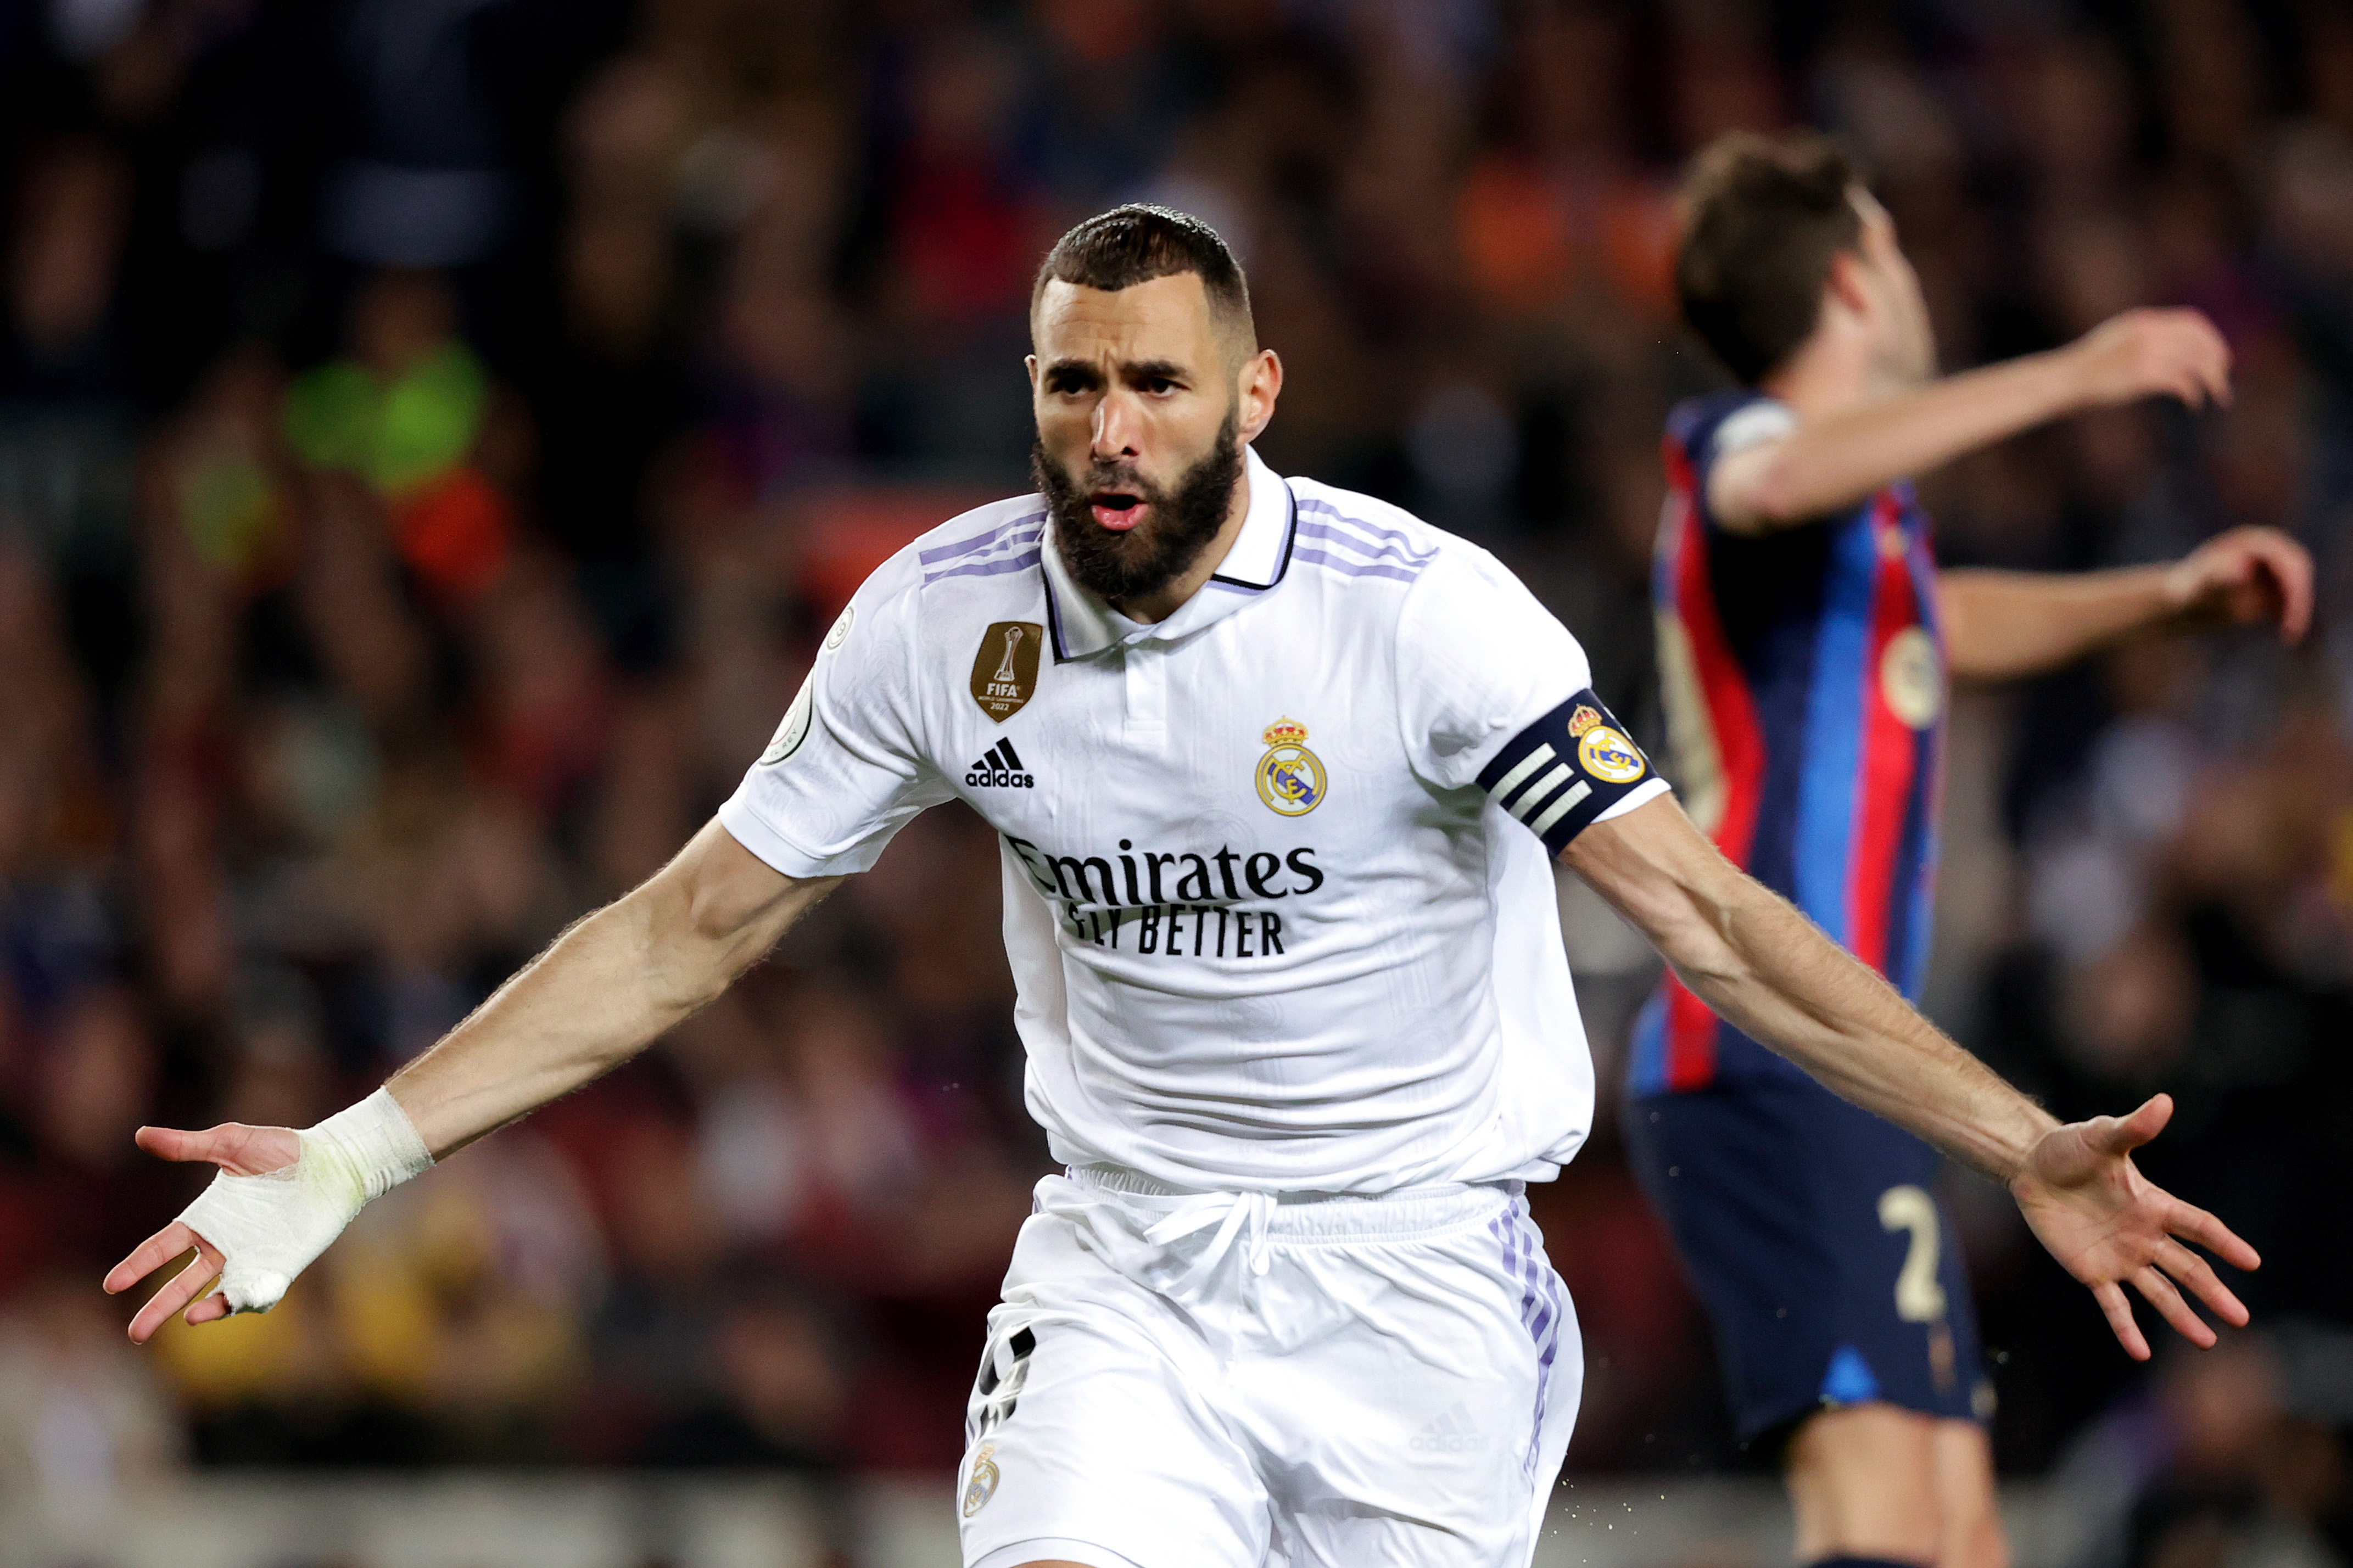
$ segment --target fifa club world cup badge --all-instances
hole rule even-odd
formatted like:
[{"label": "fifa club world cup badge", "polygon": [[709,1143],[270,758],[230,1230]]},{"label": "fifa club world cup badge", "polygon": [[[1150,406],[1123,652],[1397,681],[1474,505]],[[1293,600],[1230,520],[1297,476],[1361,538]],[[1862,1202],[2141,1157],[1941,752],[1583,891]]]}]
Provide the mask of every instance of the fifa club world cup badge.
[{"label": "fifa club world cup badge", "polygon": [[990,1500],[999,1483],[999,1471],[994,1461],[994,1444],[984,1441],[976,1449],[968,1480],[963,1493],[962,1512],[965,1518],[972,1518]]},{"label": "fifa club world cup badge", "polygon": [[1304,745],[1309,734],[1306,726],[1285,717],[1264,730],[1262,739],[1268,749],[1256,767],[1256,787],[1266,806],[1285,816],[1303,816],[1321,804],[1328,788],[1325,770],[1319,758]]},{"label": "fifa club world cup badge", "polygon": [[975,700],[991,719],[1001,724],[1028,703],[1037,689],[1044,628],[1034,623],[994,623],[984,631],[971,673],[970,690]]}]

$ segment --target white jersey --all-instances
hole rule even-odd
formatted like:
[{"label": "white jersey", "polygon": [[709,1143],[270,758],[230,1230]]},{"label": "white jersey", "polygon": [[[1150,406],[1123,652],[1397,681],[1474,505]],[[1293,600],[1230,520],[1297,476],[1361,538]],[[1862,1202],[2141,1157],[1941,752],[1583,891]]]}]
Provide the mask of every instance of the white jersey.
[{"label": "white jersey", "polygon": [[1060,1162],[1122,1166],[1182,1191],[1369,1193],[1445,1183],[1550,1179],[1589,1129],[1593,1076],[1559,932],[1550,858],[1578,831],[1665,788],[1589,689],[1588,661],[1572,636],[1490,554],[1374,499],[1274,473],[1250,453],[1246,522],[1210,583],[1161,624],[1132,623],[1066,576],[1036,496],[976,509],[917,540],[872,575],[836,624],[771,745],[719,814],[735,838],[784,875],[811,879],[867,869],[899,827],[925,806],[961,796],[1000,835],[1007,942],[1028,1060],[1027,1100]]}]

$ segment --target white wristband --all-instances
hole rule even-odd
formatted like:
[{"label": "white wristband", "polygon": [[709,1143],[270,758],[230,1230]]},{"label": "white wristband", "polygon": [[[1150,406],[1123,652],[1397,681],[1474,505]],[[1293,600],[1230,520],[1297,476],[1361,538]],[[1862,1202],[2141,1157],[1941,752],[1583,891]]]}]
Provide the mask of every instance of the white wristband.
[{"label": "white wristband", "polygon": [[295,1164],[258,1176],[239,1176],[222,1172],[179,1218],[223,1255],[226,1261],[214,1291],[225,1297],[233,1311],[266,1311],[281,1298],[293,1279],[331,1244],[366,1203],[432,1166],[433,1159],[415,1127],[386,1089],[297,1133],[301,1152]]}]

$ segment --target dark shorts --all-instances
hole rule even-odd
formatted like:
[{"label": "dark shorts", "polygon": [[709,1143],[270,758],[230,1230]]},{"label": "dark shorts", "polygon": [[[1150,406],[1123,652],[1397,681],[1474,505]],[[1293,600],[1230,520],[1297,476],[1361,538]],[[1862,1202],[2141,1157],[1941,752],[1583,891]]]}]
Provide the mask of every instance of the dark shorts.
[{"label": "dark shorts", "polygon": [[1691,1279],[1714,1322],[1736,1426],[1746,1442],[1820,1409],[1878,1400],[1938,1416],[1986,1418],[1992,1393],[1983,1376],[1975,1316],[1949,1218],[1931,1194],[1938,1158],[1924,1142],[1807,1080],[1754,1083],[1630,1100],[1625,1122],[1630,1158],[1651,1199],[1666,1220]]}]

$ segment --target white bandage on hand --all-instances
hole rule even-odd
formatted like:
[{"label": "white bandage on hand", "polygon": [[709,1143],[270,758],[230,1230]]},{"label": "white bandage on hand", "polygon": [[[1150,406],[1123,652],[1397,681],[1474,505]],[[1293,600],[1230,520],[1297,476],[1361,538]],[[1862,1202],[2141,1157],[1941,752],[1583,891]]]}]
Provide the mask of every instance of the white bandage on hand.
[{"label": "white bandage on hand", "polygon": [[224,1295],[233,1312],[267,1311],[280,1300],[294,1278],[330,1245],[366,1203],[433,1165],[433,1158],[414,1126],[386,1089],[297,1133],[301,1152],[294,1164],[264,1174],[242,1177],[223,1171],[178,1218],[225,1257],[224,1266],[211,1293]]}]

